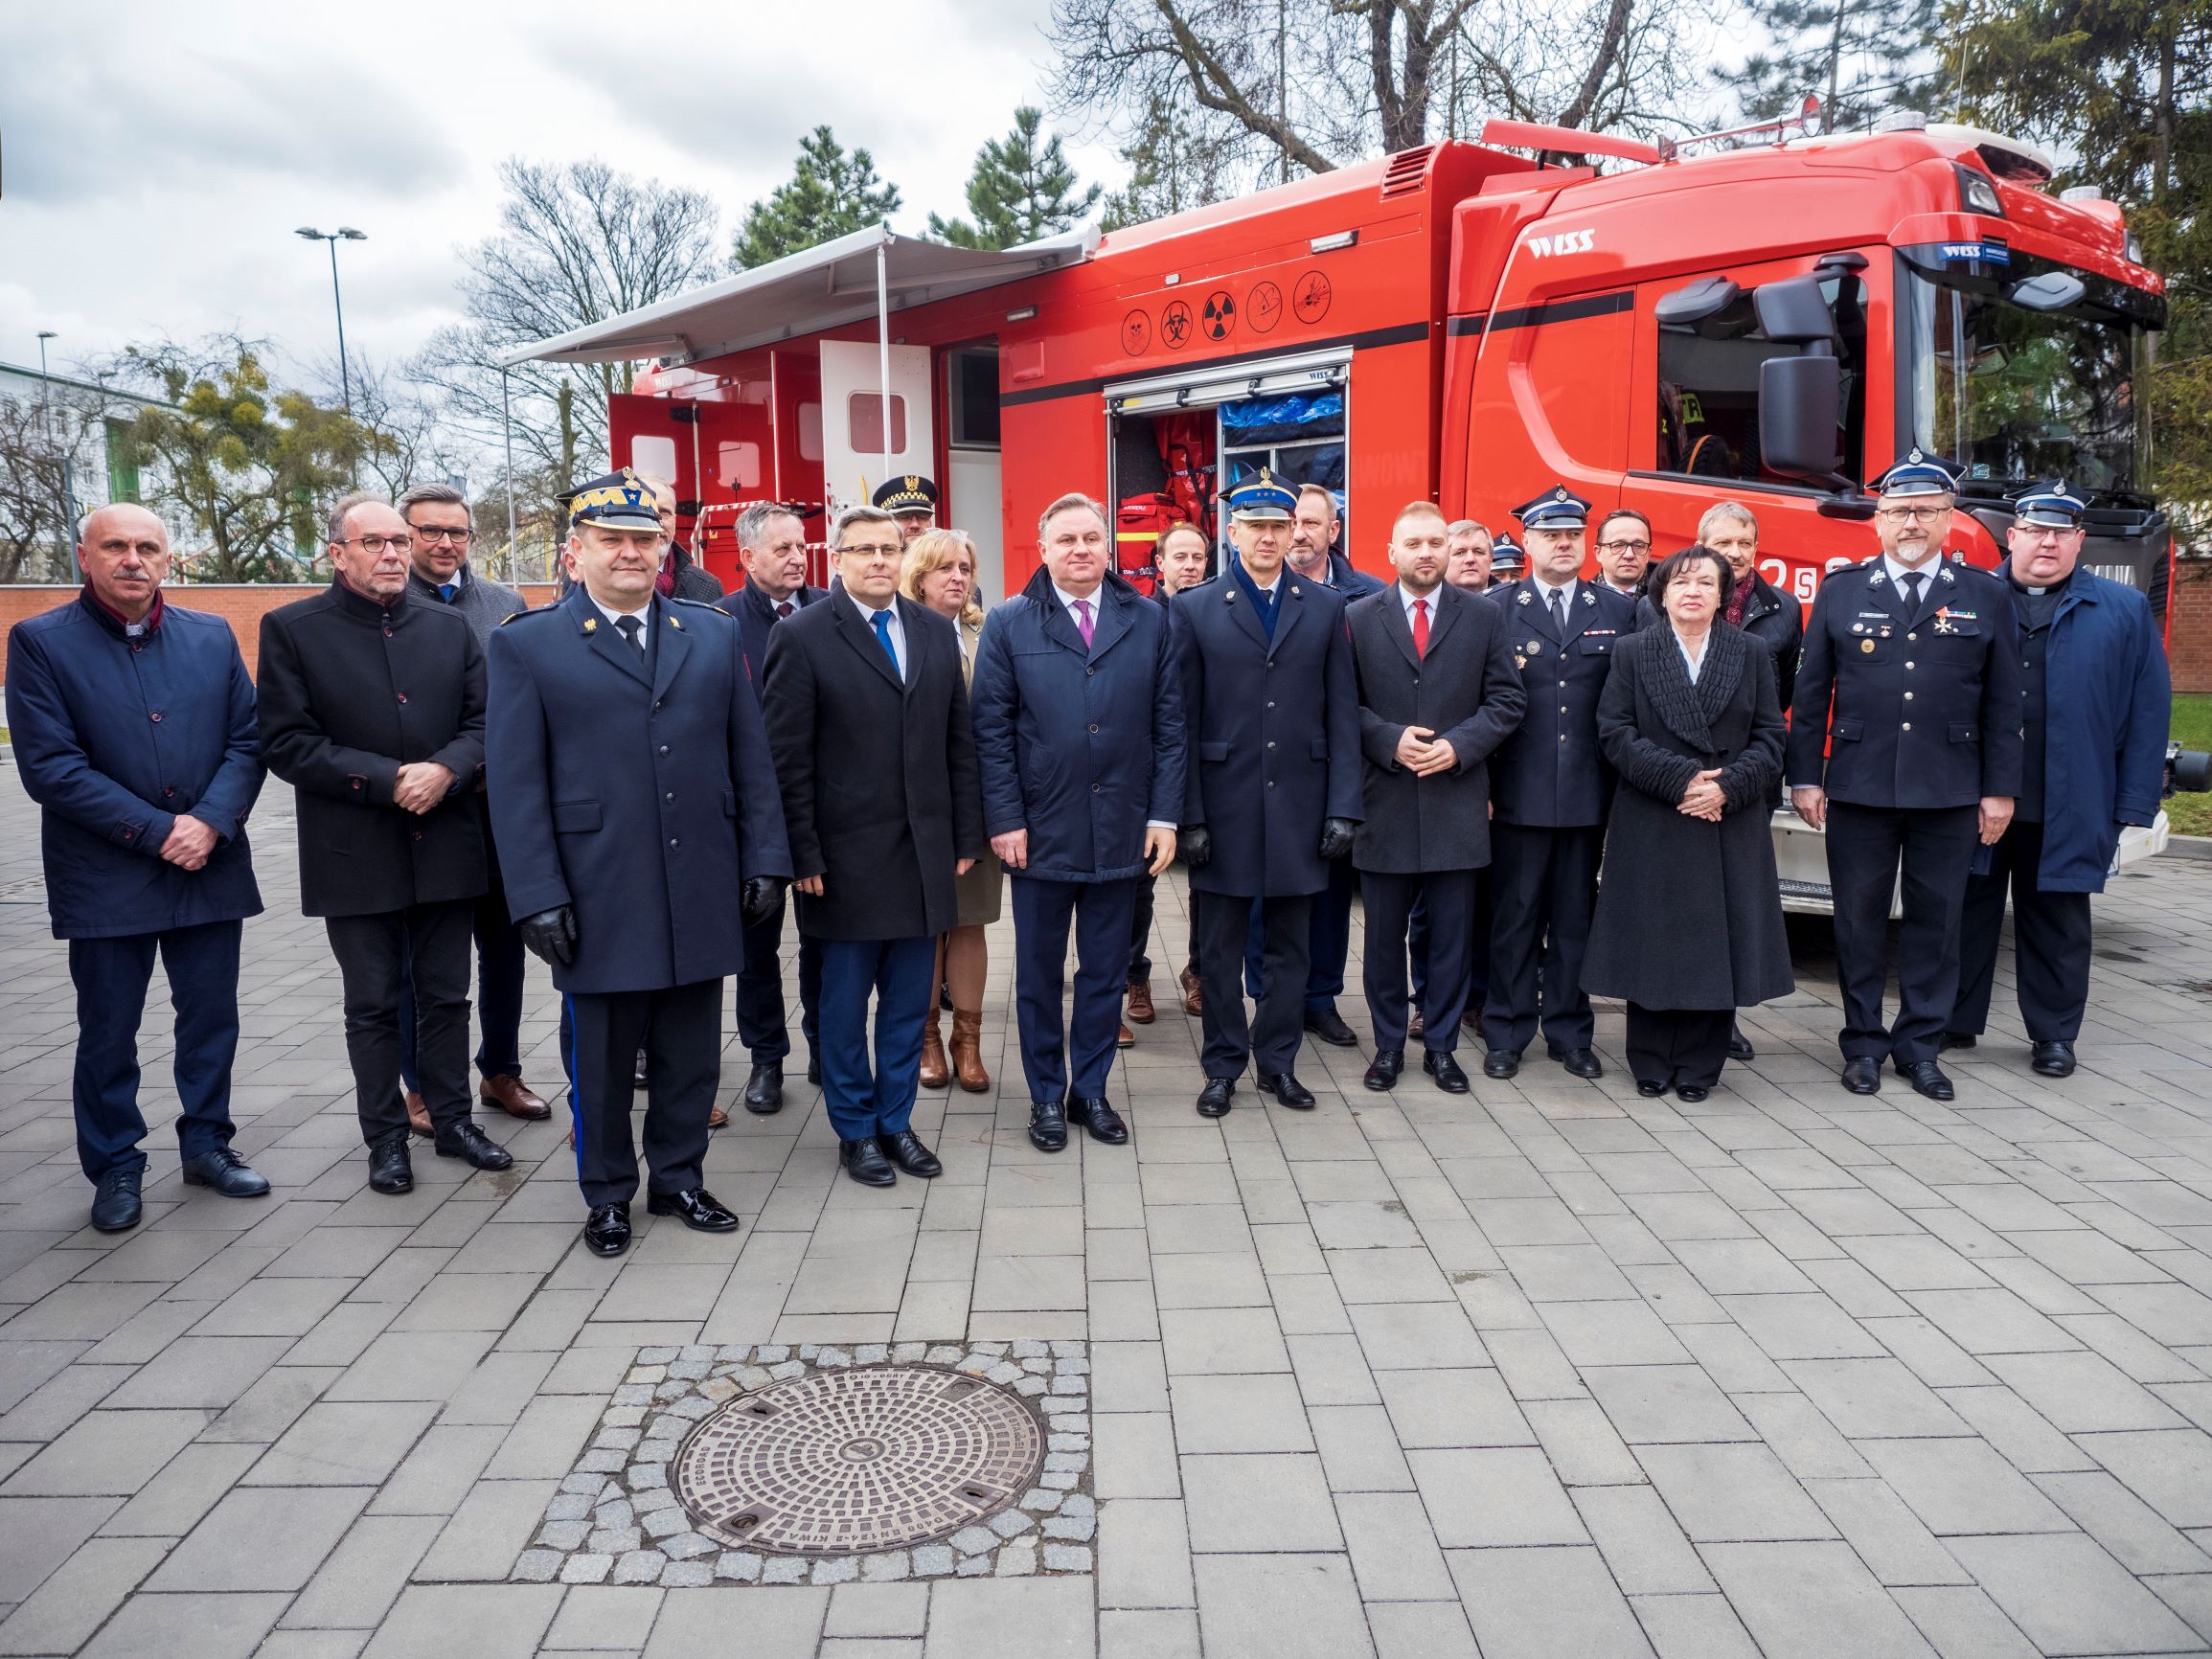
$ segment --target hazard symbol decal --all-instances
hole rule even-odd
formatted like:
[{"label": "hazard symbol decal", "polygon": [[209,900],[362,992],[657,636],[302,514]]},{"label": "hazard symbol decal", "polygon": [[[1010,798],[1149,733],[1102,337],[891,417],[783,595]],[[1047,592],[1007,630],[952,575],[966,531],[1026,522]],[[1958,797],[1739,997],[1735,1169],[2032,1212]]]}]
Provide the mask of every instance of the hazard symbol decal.
[{"label": "hazard symbol decal", "polygon": [[1333,297],[1333,288],[1326,275],[1317,269],[1307,272],[1298,279],[1293,289],[1292,303],[1295,313],[1301,323],[1311,325],[1317,323],[1328,313]]},{"label": "hazard symbol decal", "polygon": [[1283,309],[1283,297],[1280,287],[1271,281],[1264,281],[1255,284],[1247,295],[1243,315],[1247,326],[1256,333],[1267,333],[1280,322]]},{"label": "hazard symbol decal", "polygon": [[1142,354],[1148,350],[1152,340],[1152,326],[1149,314],[1140,308],[1128,313],[1122,326],[1121,342],[1125,354],[1132,356]]},{"label": "hazard symbol decal", "polygon": [[1162,311],[1160,321],[1160,335],[1165,345],[1172,350],[1179,350],[1189,342],[1193,329],[1193,318],[1191,308],[1185,301],[1175,300],[1167,305]]},{"label": "hazard symbol decal", "polygon": [[1233,298],[1226,289],[1213,291],[1206,298],[1201,315],[1201,323],[1208,339],[1218,342],[1226,338],[1234,331],[1237,318],[1237,307]]}]

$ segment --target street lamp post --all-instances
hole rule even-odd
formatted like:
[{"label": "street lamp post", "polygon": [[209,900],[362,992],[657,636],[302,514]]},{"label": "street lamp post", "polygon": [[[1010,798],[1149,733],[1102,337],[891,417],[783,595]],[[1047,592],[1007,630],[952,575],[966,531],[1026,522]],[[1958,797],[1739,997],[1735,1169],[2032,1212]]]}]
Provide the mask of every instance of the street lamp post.
[{"label": "street lamp post", "polygon": [[347,412],[351,416],[350,381],[343,327],[342,300],[335,256],[335,244],[338,239],[366,240],[366,234],[354,228],[342,226],[334,233],[326,234],[312,227],[302,226],[294,234],[305,239],[322,240],[330,244],[330,251],[340,358],[342,396]]},{"label": "street lamp post", "polygon": [[[71,470],[72,458],[65,443],[57,443],[59,466],[60,503],[61,516],[60,525],[63,549],[73,582],[80,578],[77,556],[75,515]],[[49,399],[50,378],[48,369],[47,341],[57,337],[57,330],[39,330],[37,333],[40,360],[39,425],[42,437],[48,442],[55,442]]]}]

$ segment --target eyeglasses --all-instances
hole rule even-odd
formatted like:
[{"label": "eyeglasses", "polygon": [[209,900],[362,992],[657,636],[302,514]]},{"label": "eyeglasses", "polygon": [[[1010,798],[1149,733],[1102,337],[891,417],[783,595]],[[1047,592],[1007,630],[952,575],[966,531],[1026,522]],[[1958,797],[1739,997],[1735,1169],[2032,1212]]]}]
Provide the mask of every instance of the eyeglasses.
[{"label": "eyeglasses", "polygon": [[1930,507],[1884,508],[1880,510],[1881,516],[1893,522],[1931,524],[1950,516],[1952,511],[1950,507]]},{"label": "eyeglasses", "polygon": [[336,545],[356,545],[373,557],[380,556],[388,549],[404,555],[412,550],[413,537],[409,535],[394,535],[370,534],[355,538],[340,538]]},{"label": "eyeglasses", "polygon": [[1648,540],[1634,540],[1627,541],[1616,540],[1600,542],[1598,546],[1600,551],[1649,553],[1653,544]]},{"label": "eyeglasses", "polygon": [[837,547],[833,550],[840,555],[885,556],[896,556],[903,553],[902,544],[860,544]]},{"label": "eyeglasses", "polygon": [[434,544],[444,541],[462,547],[469,546],[473,538],[472,529],[463,528],[457,529],[442,527],[414,527],[414,538],[427,544]]}]

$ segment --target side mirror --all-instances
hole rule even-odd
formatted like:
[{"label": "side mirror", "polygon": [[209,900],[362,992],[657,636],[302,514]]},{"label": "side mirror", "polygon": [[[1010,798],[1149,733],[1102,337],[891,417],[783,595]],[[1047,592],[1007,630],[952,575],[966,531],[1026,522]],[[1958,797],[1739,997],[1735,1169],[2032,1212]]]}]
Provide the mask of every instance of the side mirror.
[{"label": "side mirror", "polygon": [[1817,482],[1832,482],[1841,469],[1837,413],[1840,406],[1840,365],[1833,355],[1771,357],[1761,365],[1759,405],[1760,462],[1767,469],[1784,476]]},{"label": "side mirror", "polygon": [[1808,275],[1767,284],[1753,290],[1754,305],[1761,329],[1770,342],[1804,345],[1835,341],[1835,320],[1817,279]]}]

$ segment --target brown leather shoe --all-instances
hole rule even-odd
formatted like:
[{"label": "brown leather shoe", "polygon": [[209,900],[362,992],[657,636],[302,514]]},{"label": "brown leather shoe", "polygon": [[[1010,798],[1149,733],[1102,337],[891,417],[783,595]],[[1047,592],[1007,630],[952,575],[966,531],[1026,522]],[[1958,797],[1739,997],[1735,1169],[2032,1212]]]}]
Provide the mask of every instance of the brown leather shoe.
[{"label": "brown leather shoe", "polygon": [[933,1006],[929,1011],[925,1025],[923,1055],[920,1067],[919,1081],[924,1088],[937,1089],[948,1087],[950,1072],[944,1044],[939,1011]]},{"label": "brown leather shoe", "polygon": [[729,1119],[726,1109],[718,1104],[711,1107],[708,1120],[708,1128],[718,1129],[727,1125]]},{"label": "brown leather shoe", "polygon": [[988,1092],[992,1087],[992,1080],[980,1059],[980,1011],[955,1011],[951,1046],[951,1064],[963,1089],[975,1093]]},{"label": "brown leather shoe", "polygon": [[1195,971],[1185,967],[1178,976],[1184,1011],[1190,1015],[1197,1016],[1203,1014],[1203,999],[1199,978]]},{"label": "brown leather shoe", "polygon": [[424,1138],[433,1138],[435,1130],[423,1097],[419,1091],[409,1090],[404,1092],[404,1097],[410,1130],[416,1135]]},{"label": "brown leather shoe", "polygon": [[1425,1021],[1423,1011],[1417,1008],[1410,1011],[1407,1034],[1410,1039],[1422,1036],[1425,1031]]},{"label": "brown leather shoe", "polygon": [[1149,979],[1141,982],[1131,982],[1127,989],[1127,1019],[1141,1026],[1153,1023],[1156,1013]]},{"label": "brown leather shoe", "polygon": [[1133,1048],[1136,1038],[1126,1020],[1118,1025],[1117,1047],[1123,1049]]},{"label": "brown leather shoe", "polygon": [[547,1102],[531,1090],[517,1076],[486,1078],[480,1085],[480,1098],[487,1103],[497,1107],[515,1119],[541,1121],[550,1117],[552,1111]]}]

